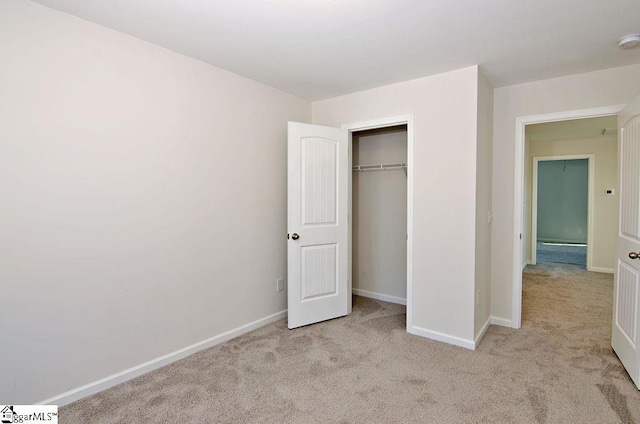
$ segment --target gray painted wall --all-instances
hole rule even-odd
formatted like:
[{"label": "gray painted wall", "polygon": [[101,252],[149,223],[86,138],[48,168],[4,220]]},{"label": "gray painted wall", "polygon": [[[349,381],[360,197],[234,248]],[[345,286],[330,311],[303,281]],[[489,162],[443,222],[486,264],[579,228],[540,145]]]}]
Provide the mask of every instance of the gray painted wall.
[{"label": "gray painted wall", "polygon": [[538,165],[538,204],[537,235],[538,241],[573,242],[586,243],[587,239],[588,183],[588,159],[577,159],[575,160],[540,161]]},{"label": "gray painted wall", "polygon": [[6,300],[0,309],[0,333],[12,346],[3,345],[0,364],[0,398],[4,403],[32,404],[139,366],[146,370],[154,361],[280,313],[287,308],[286,292],[275,292],[276,279],[286,276],[286,194],[287,121],[311,121],[311,103],[286,93],[185,56],[30,2],[0,0],[0,94],[0,182],[0,283]]}]

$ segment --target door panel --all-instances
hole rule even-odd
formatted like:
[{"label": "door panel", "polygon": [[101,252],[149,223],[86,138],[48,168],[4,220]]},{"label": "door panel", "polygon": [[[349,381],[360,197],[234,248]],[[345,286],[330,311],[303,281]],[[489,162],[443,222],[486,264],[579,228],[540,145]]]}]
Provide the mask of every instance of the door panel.
[{"label": "door panel", "polygon": [[338,253],[337,244],[327,244],[329,245],[310,246],[302,247],[301,270],[302,281],[301,282],[301,300],[304,302],[322,296],[334,295],[337,290],[337,271]]},{"label": "door panel", "polygon": [[621,187],[620,210],[621,214],[620,225],[620,235],[634,242],[639,240],[638,236],[639,224],[638,220],[639,216],[639,188],[640,182],[638,178],[640,166],[640,162],[638,159],[638,152],[639,146],[637,142],[637,129],[639,121],[634,119],[621,127],[621,145],[620,153]]},{"label": "door panel", "polygon": [[301,175],[303,191],[301,191],[302,199],[302,226],[325,225],[335,225],[337,216],[336,207],[338,203],[337,178],[338,141],[315,137],[301,137],[302,163]]},{"label": "door panel", "polygon": [[618,155],[620,205],[619,218],[619,231],[616,245],[617,263],[614,281],[614,293],[612,339],[612,346],[636,386],[640,389],[640,351],[637,340],[638,335],[640,302],[639,293],[640,260],[637,254],[640,250],[640,98],[639,96],[620,113],[619,118],[620,135]]},{"label": "door panel", "polygon": [[347,249],[348,237],[348,179],[350,171],[349,164],[347,130],[290,122],[288,129],[288,259],[288,327],[293,328],[347,315],[351,298],[348,290]]},{"label": "door panel", "polygon": [[629,266],[620,260],[618,266],[618,283],[616,297],[617,304],[615,320],[615,324],[625,337],[630,345],[635,348],[637,343],[636,322],[636,308],[638,283],[638,271]]}]

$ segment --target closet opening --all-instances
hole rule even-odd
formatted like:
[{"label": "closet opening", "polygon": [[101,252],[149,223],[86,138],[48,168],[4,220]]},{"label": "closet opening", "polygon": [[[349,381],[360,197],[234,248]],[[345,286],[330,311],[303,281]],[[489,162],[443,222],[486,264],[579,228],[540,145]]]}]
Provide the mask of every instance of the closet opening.
[{"label": "closet opening", "polygon": [[352,293],[363,297],[376,299],[407,306],[408,280],[408,248],[408,128],[407,124],[384,127],[351,132],[351,154],[352,170],[351,193],[351,269]]}]

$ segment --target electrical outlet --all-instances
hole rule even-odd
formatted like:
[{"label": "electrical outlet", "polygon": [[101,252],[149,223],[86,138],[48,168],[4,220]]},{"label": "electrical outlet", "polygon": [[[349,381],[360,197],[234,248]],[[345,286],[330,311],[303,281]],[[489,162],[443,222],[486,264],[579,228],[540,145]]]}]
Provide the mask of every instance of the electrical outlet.
[{"label": "electrical outlet", "polygon": [[284,289],[284,280],[285,279],[281,278],[277,280],[276,284],[276,288],[277,292],[282,292]]}]

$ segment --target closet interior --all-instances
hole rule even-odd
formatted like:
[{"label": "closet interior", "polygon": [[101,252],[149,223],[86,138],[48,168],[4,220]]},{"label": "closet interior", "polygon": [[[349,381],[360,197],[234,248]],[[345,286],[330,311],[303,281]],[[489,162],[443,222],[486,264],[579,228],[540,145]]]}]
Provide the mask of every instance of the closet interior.
[{"label": "closet interior", "polygon": [[407,278],[407,125],[396,126],[356,132],[352,133],[352,285],[354,294],[406,305]]}]

